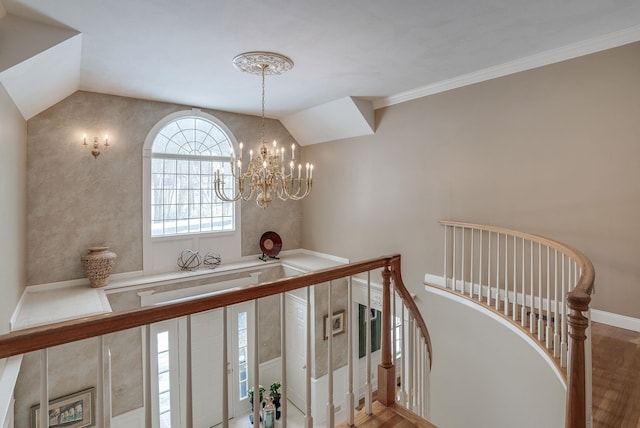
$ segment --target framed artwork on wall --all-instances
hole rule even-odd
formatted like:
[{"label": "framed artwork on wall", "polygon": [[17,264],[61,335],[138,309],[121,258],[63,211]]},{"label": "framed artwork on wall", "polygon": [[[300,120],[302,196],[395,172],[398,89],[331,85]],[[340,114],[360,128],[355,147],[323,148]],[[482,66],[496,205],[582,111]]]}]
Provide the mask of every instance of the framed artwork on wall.
[{"label": "framed artwork on wall", "polygon": [[[95,426],[95,387],[86,389],[49,401],[49,428],[82,428]],[[40,423],[40,403],[31,407],[31,428],[40,428],[43,424]]]},{"label": "framed artwork on wall", "polygon": [[328,331],[331,331],[333,336],[344,333],[345,329],[345,309],[340,311],[334,312],[330,322],[331,326],[329,323],[329,319],[328,315],[324,315],[324,323],[323,334],[324,340],[328,340]]}]

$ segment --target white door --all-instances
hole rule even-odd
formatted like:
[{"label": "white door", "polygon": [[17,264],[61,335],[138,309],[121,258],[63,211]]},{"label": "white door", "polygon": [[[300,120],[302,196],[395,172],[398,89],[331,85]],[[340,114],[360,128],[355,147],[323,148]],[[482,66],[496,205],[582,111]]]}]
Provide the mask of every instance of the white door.
[{"label": "white door", "polygon": [[193,315],[191,319],[192,403],[194,428],[209,428],[222,422],[222,394],[227,392],[222,392],[222,379],[227,371],[226,363],[223,367],[222,360],[223,336],[223,310],[219,309]]},{"label": "white door", "polygon": [[307,374],[306,369],[306,340],[307,306],[306,302],[294,296],[287,294],[286,303],[286,321],[287,325],[286,332],[286,353],[287,363],[286,367],[287,389],[287,397],[290,402],[303,412],[306,412],[306,378]]}]

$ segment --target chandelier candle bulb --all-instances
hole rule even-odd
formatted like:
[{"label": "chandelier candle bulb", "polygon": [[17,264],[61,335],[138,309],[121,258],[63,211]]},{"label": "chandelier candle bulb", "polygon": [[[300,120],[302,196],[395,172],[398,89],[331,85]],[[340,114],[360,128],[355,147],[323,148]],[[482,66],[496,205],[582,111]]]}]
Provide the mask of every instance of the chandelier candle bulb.
[{"label": "chandelier candle bulb", "polygon": [[109,134],[105,135],[105,147],[108,147],[109,145],[109,140],[108,135]]},{"label": "chandelier candle bulb", "polygon": [[86,134],[83,134],[83,145],[86,146],[87,146],[86,138]]},{"label": "chandelier candle bulb", "polygon": [[241,160],[242,158],[243,148],[243,144],[241,141],[239,144],[239,156]]},{"label": "chandelier candle bulb", "polygon": [[292,155],[292,161],[295,160],[295,144],[293,144],[291,145]]}]

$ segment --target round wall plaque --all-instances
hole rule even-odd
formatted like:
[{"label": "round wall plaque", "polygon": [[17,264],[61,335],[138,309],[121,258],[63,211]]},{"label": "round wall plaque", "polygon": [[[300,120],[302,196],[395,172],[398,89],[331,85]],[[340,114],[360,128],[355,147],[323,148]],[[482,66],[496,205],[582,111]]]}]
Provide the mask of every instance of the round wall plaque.
[{"label": "round wall plaque", "polygon": [[260,248],[263,254],[259,259],[266,261],[267,257],[276,259],[282,247],[282,242],[280,237],[277,233],[272,231],[268,231],[263,234],[260,239]]}]

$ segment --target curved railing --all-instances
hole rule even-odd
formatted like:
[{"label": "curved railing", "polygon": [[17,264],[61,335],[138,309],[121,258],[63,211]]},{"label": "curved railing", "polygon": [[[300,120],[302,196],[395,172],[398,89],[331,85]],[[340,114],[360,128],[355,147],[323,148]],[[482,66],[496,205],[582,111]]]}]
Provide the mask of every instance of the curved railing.
[{"label": "curved railing", "polygon": [[585,348],[586,332],[590,320],[583,313],[588,313],[595,276],[593,265],[585,255],[569,246],[545,237],[504,228],[453,221],[440,221],[445,228],[444,286],[498,312],[527,331],[557,362],[561,368],[568,368],[566,428],[584,428],[591,416],[590,404],[591,376],[590,343]]},{"label": "curved railing", "polygon": [[[148,333],[150,324],[195,314],[279,294],[284,302],[284,293],[306,287],[329,283],[328,311],[333,314],[332,305],[333,281],[347,278],[351,297],[351,277],[364,273],[382,270],[381,314],[382,318],[382,361],[379,367],[377,400],[386,405],[395,405],[397,374],[391,348],[392,336],[391,317],[396,315],[395,296],[399,297],[416,327],[412,332],[402,324],[402,330],[417,337],[417,341],[426,345],[424,350],[416,350],[410,357],[420,356],[427,362],[423,374],[427,376],[432,352],[428,331],[424,321],[403,282],[400,272],[401,259],[399,255],[383,257],[302,274],[297,276],[223,291],[204,297],[88,317],[24,329],[0,336],[0,359],[35,351],[45,352],[43,358],[46,362],[46,352],[48,348],[85,339],[97,337],[138,327],[146,327]],[[307,416],[311,421],[310,371],[307,370]],[[332,386],[332,356],[331,351],[332,335],[328,335],[329,361],[328,375]],[[417,399],[412,390],[406,403],[409,409],[422,408],[422,405],[412,405]],[[45,376],[40,402],[45,404],[48,400]],[[147,427],[151,425],[150,406],[146,401],[145,406]],[[259,384],[257,359],[255,365],[254,386],[257,391]],[[346,319],[350,320],[351,301],[348,302]],[[42,412],[41,420],[46,420],[46,406],[41,406]],[[410,345],[402,341],[403,356]],[[256,401],[254,418],[258,418],[257,412],[260,407]],[[352,424],[354,406],[350,406],[350,420]],[[372,293],[370,279],[367,284],[368,294]],[[332,406],[333,395],[331,391],[328,401]],[[259,346],[258,333],[256,333],[255,346]],[[351,336],[351,327],[349,322],[346,327]],[[411,362],[408,366],[419,367],[417,363]],[[391,293],[391,280],[393,280],[393,301]],[[314,325],[309,318],[306,326]],[[307,362],[310,368],[310,357],[308,352]],[[422,391],[421,397],[427,397],[426,392]],[[349,391],[353,403],[353,390]],[[333,427],[333,421],[329,420],[328,425]],[[398,339],[393,332],[393,342]],[[147,367],[147,383],[150,377]],[[308,339],[307,350],[311,350]],[[286,402],[285,391],[282,400]],[[227,421],[223,418],[223,427]],[[226,401],[221,405],[227,407]],[[283,357],[283,373],[285,365]],[[105,394],[110,392],[105,388]],[[258,399],[258,393],[253,399]]]}]

